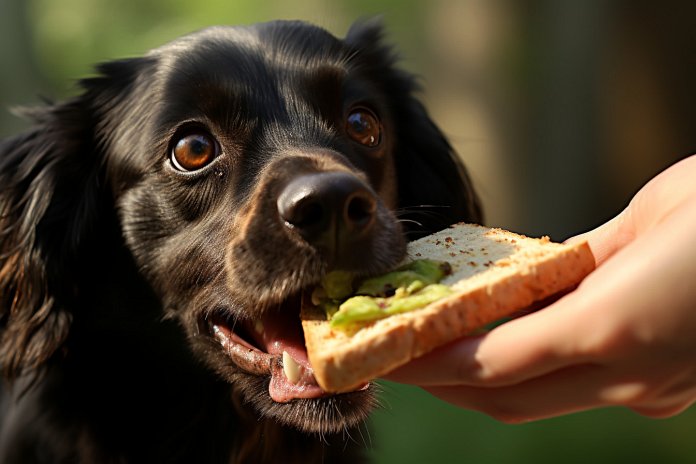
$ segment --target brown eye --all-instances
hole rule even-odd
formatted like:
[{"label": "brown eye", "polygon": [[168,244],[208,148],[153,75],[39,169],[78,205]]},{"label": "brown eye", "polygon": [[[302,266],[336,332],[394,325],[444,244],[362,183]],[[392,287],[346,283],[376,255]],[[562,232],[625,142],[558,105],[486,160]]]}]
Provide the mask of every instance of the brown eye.
[{"label": "brown eye", "polygon": [[375,147],[380,144],[382,127],[377,118],[372,112],[364,108],[360,108],[352,111],[348,116],[346,122],[346,130],[348,134],[352,139],[361,144],[368,147]]},{"label": "brown eye", "polygon": [[194,133],[185,136],[178,140],[172,151],[172,162],[175,167],[182,171],[194,171],[202,168],[212,162],[217,153],[217,145],[214,139],[210,135],[203,133]]}]

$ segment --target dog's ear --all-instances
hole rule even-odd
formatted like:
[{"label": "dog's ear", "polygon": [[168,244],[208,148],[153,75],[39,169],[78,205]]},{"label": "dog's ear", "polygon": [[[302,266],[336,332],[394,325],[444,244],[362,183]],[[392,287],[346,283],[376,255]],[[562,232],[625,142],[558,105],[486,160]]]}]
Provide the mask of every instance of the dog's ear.
[{"label": "dog's ear", "polygon": [[383,44],[383,28],[379,19],[354,24],[346,36],[346,42],[353,47],[364,65],[375,78],[382,91],[388,98],[391,114],[396,123],[395,158],[398,179],[399,199],[399,217],[403,220],[410,238],[416,238],[442,229],[456,222],[462,221],[482,223],[482,210],[465,167],[441,131],[433,122],[424,107],[414,94],[420,90],[414,76],[397,68],[394,63],[399,59],[391,48]]},{"label": "dog's ear", "polygon": [[34,371],[58,352],[67,336],[73,315],[65,308],[77,291],[74,276],[79,267],[85,239],[95,225],[100,202],[104,197],[102,175],[104,146],[108,142],[100,135],[107,116],[133,79],[134,65],[117,61],[100,67],[100,76],[81,81],[83,94],[65,102],[23,111],[35,121],[33,127],[25,133],[0,142],[0,364],[7,378],[13,379],[25,372]]}]

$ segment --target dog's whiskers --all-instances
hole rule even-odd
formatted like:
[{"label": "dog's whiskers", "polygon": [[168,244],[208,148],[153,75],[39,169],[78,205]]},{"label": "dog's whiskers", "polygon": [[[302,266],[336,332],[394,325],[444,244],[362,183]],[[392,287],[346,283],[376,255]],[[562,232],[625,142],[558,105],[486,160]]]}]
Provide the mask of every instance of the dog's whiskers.
[{"label": "dog's whiskers", "polygon": [[415,220],[411,219],[397,219],[397,222],[400,223],[411,223],[416,225],[420,227],[423,227],[423,224]]},{"label": "dog's whiskers", "polygon": [[398,219],[405,215],[412,215],[435,216],[443,216],[444,214],[434,210],[438,209],[443,210],[451,207],[444,205],[416,205],[414,206],[400,208],[395,211],[395,215]]},{"label": "dog's whiskers", "polygon": [[411,230],[406,230],[406,235],[419,234],[424,232],[428,232],[432,225],[426,225],[429,223],[442,223],[449,226],[446,210],[451,207],[445,205],[423,204],[400,208],[394,212],[398,222],[404,224],[411,225]]}]

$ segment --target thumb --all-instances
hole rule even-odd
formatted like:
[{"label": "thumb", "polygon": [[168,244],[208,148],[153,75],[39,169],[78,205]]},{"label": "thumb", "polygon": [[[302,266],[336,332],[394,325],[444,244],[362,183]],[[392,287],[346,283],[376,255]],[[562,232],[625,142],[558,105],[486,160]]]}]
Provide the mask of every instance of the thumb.
[{"label": "thumb", "polygon": [[609,221],[592,230],[570,238],[565,243],[572,243],[580,241],[587,241],[591,249],[594,256],[596,265],[598,266],[627,244],[634,240],[635,236],[635,228],[631,219],[631,212],[630,207],[625,209],[618,215]]}]

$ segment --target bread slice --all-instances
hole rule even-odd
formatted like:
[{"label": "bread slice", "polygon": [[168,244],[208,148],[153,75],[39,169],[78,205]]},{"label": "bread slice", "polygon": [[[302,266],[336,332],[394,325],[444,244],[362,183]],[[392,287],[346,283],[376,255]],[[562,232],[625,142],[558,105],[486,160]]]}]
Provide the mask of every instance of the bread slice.
[{"label": "bread slice", "polygon": [[308,303],[304,305],[301,316],[308,356],[317,381],[324,390],[330,392],[347,392],[361,387],[367,382],[432,350],[548,297],[572,288],[594,269],[595,261],[587,243],[560,244],[551,242],[548,238],[532,238],[499,229],[491,229],[476,225],[460,223],[442,231],[410,243],[407,252],[410,260],[425,258],[450,262],[453,272],[441,282],[452,287],[454,293],[423,308],[378,320],[353,333],[331,328],[324,312]]}]

